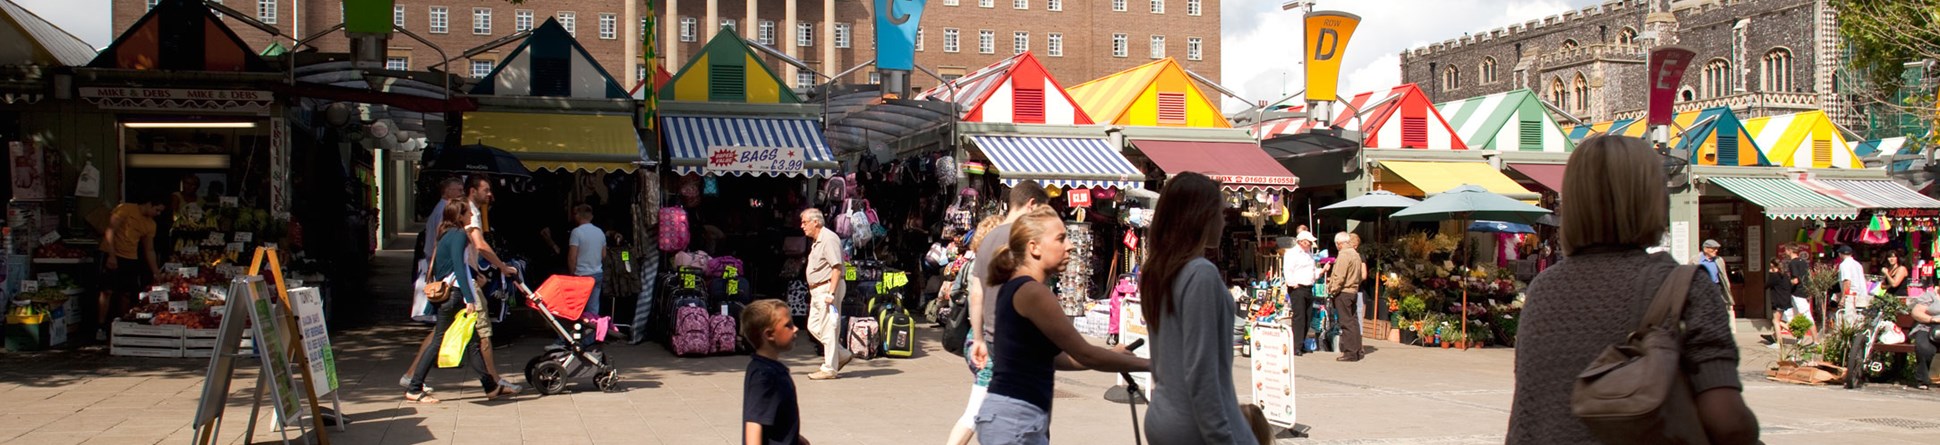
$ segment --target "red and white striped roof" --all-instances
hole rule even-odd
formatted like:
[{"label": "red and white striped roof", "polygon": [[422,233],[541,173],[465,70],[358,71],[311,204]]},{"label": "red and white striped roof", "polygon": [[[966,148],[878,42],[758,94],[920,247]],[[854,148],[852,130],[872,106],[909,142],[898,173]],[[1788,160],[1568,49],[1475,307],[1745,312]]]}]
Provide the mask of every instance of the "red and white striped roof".
[{"label": "red and white striped roof", "polygon": [[1030,52],[1025,52],[979,70],[953,82],[954,90],[949,86],[932,87],[917,98],[951,101],[953,94],[966,122],[1081,125],[1094,123],[1091,119]]},{"label": "red and white striped roof", "polygon": [[[1363,132],[1365,148],[1401,148],[1447,150],[1467,150],[1466,145],[1417,86],[1411,82],[1388,90],[1359,94],[1344,102],[1334,104],[1331,126]],[[1287,118],[1263,122],[1253,127],[1254,133],[1263,139],[1278,136],[1308,132],[1318,125],[1317,121],[1304,118]],[[1293,107],[1289,111],[1299,111],[1305,107]]]}]

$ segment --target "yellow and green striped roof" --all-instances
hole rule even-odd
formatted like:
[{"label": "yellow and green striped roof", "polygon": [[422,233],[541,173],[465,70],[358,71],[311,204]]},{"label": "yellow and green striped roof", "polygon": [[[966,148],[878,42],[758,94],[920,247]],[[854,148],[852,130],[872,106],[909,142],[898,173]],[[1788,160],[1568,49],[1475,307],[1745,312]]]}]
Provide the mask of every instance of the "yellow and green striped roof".
[{"label": "yellow and green striped roof", "polygon": [[1437,108],[1470,149],[1512,151],[1568,152],[1574,149],[1574,143],[1561,129],[1538,100],[1534,92],[1528,89],[1519,89],[1506,92],[1437,104]]},{"label": "yellow and green striped roof", "polygon": [[702,102],[761,103],[802,103],[801,99],[769,67],[765,65],[732,28],[724,28],[697,53],[668,83],[668,87],[659,89],[659,100]]}]

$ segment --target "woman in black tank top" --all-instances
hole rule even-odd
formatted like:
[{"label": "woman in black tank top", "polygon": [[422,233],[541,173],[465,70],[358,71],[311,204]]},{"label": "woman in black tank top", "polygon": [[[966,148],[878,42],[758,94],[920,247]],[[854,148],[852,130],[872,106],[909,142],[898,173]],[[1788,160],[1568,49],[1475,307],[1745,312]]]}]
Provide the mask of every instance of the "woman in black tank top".
[{"label": "woman in black tank top", "polygon": [[978,439],[986,445],[1048,444],[1050,416],[1055,370],[1096,370],[1110,372],[1149,372],[1150,362],[1121,349],[1110,350],[1087,343],[1066,318],[1052,290],[1043,284],[1044,277],[1062,268],[1067,250],[1064,225],[1050,209],[1039,209],[1023,216],[1012,227],[1009,243],[994,254],[989,285],[1003,285],[991,304],[995,305],[995,327],[1000,331],[989,348],[994,371],[988,394],[975,418]]}]

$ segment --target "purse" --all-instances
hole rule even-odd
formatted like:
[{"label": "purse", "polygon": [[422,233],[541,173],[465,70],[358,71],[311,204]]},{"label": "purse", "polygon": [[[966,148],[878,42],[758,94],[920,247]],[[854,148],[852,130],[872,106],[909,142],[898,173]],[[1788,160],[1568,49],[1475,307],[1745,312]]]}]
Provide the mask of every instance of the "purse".
[{"label": "purse", "polygon": [[1571,411],[1600,442],[1612,444],[1662,444],[1669,443],[1702,444],[1708,442],[1702,423],[1698,420],[1693,392],[1688,376],[1682,368],[1681,317],[1697,266],[1684,265],[1674,268],[1659,288],[1637,329],[1621,344],[1609,346],[1578,376],[1571,395]]},{"label": "purse", "polygon": [[427,302],[434,305],[443,303],[449,300],[453,289],[452,284],[442,280],[434,279],[435,268],[438,251],[434,242],[434,247],[427,263],[426,268],[425,284],[423,290]]}]

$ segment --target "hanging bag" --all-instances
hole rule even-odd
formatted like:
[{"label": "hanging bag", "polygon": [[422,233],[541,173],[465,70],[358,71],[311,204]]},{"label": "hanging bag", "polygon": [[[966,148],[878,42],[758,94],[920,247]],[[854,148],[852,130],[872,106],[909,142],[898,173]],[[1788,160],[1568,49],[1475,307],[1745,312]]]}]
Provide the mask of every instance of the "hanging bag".
[{"label": "hanging bag", "polygon": [[461,310],[456,314],[453,322],[448,328],[438,350],[437,365],[441,368],[454,368],[460,366],[467,346],[471,341],[476,330],[474,329],[479,313],[468,310]]},{"label": "hanging bag", "polygon": [[1689,378],[1682,368],[1682,341],[1681,316],[1697,266],[1677,266],[1663,281],[1637,329],[1621,344],[1608,346],[1577,378],[1571,397],[1571,411],[1600,442],[1614,444],[1708,443],[1699,417]]}]

